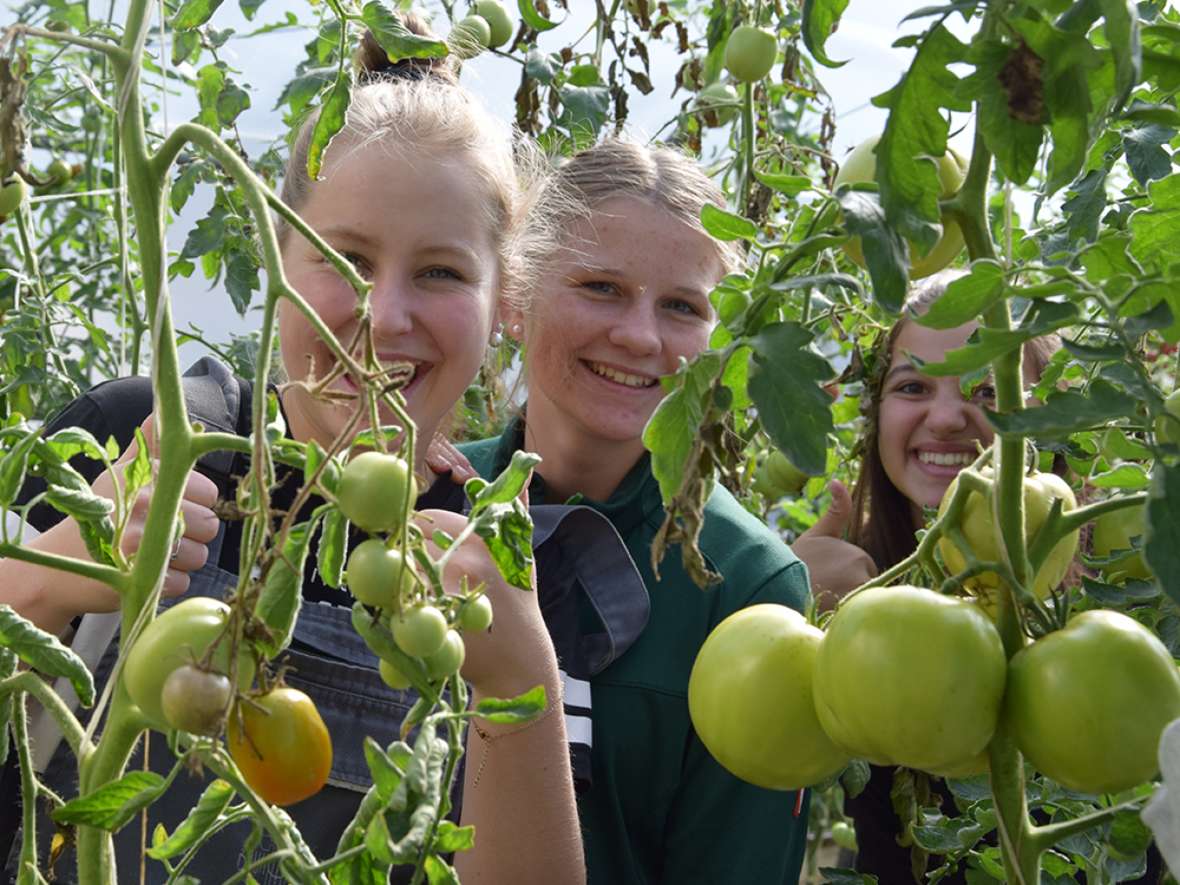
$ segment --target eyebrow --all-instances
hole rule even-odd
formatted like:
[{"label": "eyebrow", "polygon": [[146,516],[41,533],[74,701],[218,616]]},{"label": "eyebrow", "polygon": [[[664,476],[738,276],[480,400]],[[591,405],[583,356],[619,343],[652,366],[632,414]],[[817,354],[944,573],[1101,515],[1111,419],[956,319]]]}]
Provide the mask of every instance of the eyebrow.
[{"label": "eyebrow", "polygon": [[318,235],[323,239],[334,238],[344,239],[367,246],[376,247],[376,241],[366,233],[353,227],[347,226],[331,226],[317,231]]},{"label": "eyebrow", "polygon": [[[378,241],[364,231],[348,226],[331,226],[316,232],[324,239],[338,238],[376,250],[380,247]],[[426,246],[420,250],[423,254],[434,255],[447,255],[456,257],[475,264],[479,264],[477,253],[468,247],[460,244],[437,244]]]},{"label": "eyebrow", "polygon": [[902,362],[892,366],[886,375],[884,380],[887,381],[896,374],[908,371],[918,371],[915,366],[908,362]]}]

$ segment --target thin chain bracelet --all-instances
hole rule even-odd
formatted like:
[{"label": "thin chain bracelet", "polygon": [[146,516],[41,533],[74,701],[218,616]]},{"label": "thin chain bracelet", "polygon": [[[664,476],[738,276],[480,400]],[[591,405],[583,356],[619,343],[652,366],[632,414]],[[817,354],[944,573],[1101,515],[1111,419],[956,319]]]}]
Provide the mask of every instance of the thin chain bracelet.
[{"label": "thin chain bracelet", "polygon": [[526,731],[549,717],[555,712],[563,708],[563,696],[559,693],[555,701],[549,705],[545,711],[535,718],[510,731],[494,734],[490,734],[479,726],[475,719],[470,720],[471,727],[481,740],[484,745],[479,766],[472,782],[472,788],[478,786],[487,763],[490,751],[490,745],[497,740]]}]

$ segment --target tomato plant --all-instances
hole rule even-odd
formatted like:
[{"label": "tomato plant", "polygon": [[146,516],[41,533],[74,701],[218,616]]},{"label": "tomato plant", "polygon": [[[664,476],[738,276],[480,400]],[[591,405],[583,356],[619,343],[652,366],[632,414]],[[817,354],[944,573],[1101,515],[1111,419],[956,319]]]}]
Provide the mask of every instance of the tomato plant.
[{"label": "tomato plant", "polygon": [[515,29],[513,22],[504,4],[498,0],[477,0],[472,7],[472,13],[484,19],[489,24],[489,41],[487,45],[491,48],[499,48],[511,39]]},{"label": "tomato plant", "polygon": [[253,789],[268,802],[283,806],[297,803],[317,793],[328,780],[332,763],[332,746],[329,734],[315,705],[305,693],[289,687],[279,686],[262,695],[245,699],[237,705],[229,719],[227,741],[230,754]]},{"label": "tomato plant", "polygon": [[446,640],[448,628],[446,617],[438,608],[432,605],[420,605],[404,611],[394,618],[392,625],[393,638],[401,649],[407,654],[417,657],[427,657],[440,649]]},{"label": "tomato plant", "polygon": [[811,786],[838,772],[849,761],[846,753],[831,742],[817,720],[813,698],[813,668],[822,633],[790,608],[760,603],[730,615],[715,628],[703,644],[692,669],[688,687],[689,709],[695,731],[718,762],[737,776],[768,789],[787,790]]},{"label": "tomato plant", "polygon": [[447,630],[440,646],[432,652],[423,656],[428,676],[433,680],[439,680],[452,676],[458,672],[464,662],[466,653],[465,645],[461,636],[456,630]]},{"label": "tomato plant", "polygon": [[393,608],[401,596],[411,591],[415,584],[412,569],[406,565],[400,551],[375,538],[371,538],[362,542],[350,553],[345,574],[345,580],[352,594],[364,604],[387,609]]},{"label": "tomato plant", "polygon": [[739,25],[730,35],[726,45],[725,56],[725,67],[739,82],[757,82],[769,73],[775,62],[778,48],[776,35],[770,30],[749,25]]},{"label": "tomato plant", "polygon": [[1137,621],[1117,612],[1097,610],[1077,614],[1066,627],[1042,638],[1012,657],[1004,709],[1019,748],[1038,769],[1070,789],[1088,793],[1117,793],[1148,781],[1158,772],[1157,749],[1164,726],[1180,716],[1180,673],[1172,656],[1157,637]]},{"label": "tomato plant", "polygon": [[985,749],[993,736],[1003,699],[1006,661],[999,633],[977,606],[921,588],[900,586],[865,590],[842,606],[827,627],[815,661],[815,705],[823,729],[846,751],[880,765],[900,765],[936,772],[965,763]]},{"label": "tomato plant", "polygon": [[493,619],[493,608],[490,599],[485,595],[481,594],[462,603],[457,619],[457,623],[462,630],[472,632],[485,632],[491,627]]},{"label": "tomato plant", "polygon": [[[208,664],[213,673],[223,675],[230,672],[232,634],[227,628],[231,610],[224,602],[207,597],[194,597],[181,601],[164,612],[147,626],[128,654],[122,675],[123,682],[131,699],[154,727],[166,731],[171,723],[164,706],[164,687],[174,671],[192,664],[201,664],[215,641],[217,646]],[[249,688],[255,669],[254,659],[247,648],[241,647],[236,665],[239,689]]]},{"label": "tomato plant", "polygon": [[1133,549],[1136,538],[1142,546],[1146,527],[1146,507],[1138,507],[1130,510],[1106,514],[1095,520],[1091,537],[1091,552],[1095,557],[1109,560],[1101,566],[1102,573],[1115,580],[1121,577],[1139,580],[1151,580],[1152,574],[1141,552]]},{"label": "tomato plant", "polygon": [[211,736],[218,734],[224,722],[233,697],[233,689],[228,676],[186,663],[172,671],[163,682],[160,704],[164,719],[169,726],[198,735]]}]

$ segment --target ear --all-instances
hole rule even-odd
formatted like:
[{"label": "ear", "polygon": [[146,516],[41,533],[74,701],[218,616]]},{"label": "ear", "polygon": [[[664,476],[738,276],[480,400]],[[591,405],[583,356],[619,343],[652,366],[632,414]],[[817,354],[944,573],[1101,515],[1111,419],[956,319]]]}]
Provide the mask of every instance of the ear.
[{"label": "ear", "polygon": [[525,321],[524,311],[517,307],[502,303],[497,312],[497,320],[503,324],[503,335],[523,344]]}]

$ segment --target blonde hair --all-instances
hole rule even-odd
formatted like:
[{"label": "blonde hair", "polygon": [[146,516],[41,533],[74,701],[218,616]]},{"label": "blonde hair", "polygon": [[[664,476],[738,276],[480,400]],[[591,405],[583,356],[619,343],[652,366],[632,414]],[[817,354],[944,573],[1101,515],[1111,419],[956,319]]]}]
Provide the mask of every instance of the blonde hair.
[{"label": "blonde hair", "polygon": [[[378,143],[389,150],[395,161],[412,149],[431,157],[458,158],[471,170],[472,178],[484,191],[488,222],[499,255],[501,297],[514,298],[523,284],[520,236],[522,223],[527,213],[529,188],[518,173],[517,154],[524,156],[523,170],[531,177],[526,147],[515,149],[510,128],[490,114],[474,96],[459,84],[453,63],[448,59],[404,59],[393,64],[371,34],[367,32],[354,60],[359,71],[343,128],[331,143],[330,154],[346,149],[359,150]],[[283,201],[297,211],[306,203],[312,186],[306,170],[312,136],[319,116],[318,108],[300,127],[285,170],[281,195]],[[401,13],[402,22],[411,31],[422,36],[433,36],[426,22],[415,13]],[[279,224],[280,243],[285,243],[290,228]],[[414,212],[413,207],[390,207],[391,212]]]},{"label": "blonde hair", "polygon": [[725,271],[729,272],[741,265],[742,253],[735,244],[716,240],[705,231],[700,220],[701,211],[706,204],[725,209],[726,203],[722,189],[707,176],[695,160],[680,151],[661,145],[643,145],[612,137],[580,152],[559,165],[545,181],[532,208],[525,232],[525,265],[531,270],[540,268],[550,259],[571,225],[588,217],[599,204],[614,197],[630,196],[648,200],[691,228],[708,236]]}]

